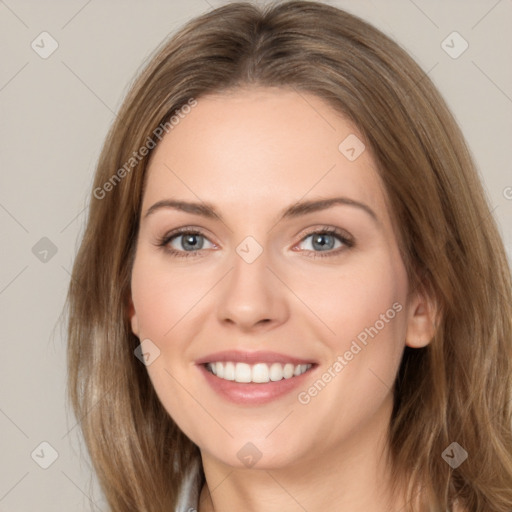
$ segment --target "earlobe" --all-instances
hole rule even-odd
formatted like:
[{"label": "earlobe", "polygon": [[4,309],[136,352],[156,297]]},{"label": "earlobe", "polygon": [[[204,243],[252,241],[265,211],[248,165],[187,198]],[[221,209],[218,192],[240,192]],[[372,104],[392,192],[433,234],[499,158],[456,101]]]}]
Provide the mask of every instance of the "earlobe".
[{"label": "earlobe", "polygon": [[437,320],[437,307],[434,301],[422,294],[418,293],[414,298],[409,305],[408,314],[408,319],[406,337],[406,345],[412,348],[422,348],[426,346],[430,343],[436,332]]}]

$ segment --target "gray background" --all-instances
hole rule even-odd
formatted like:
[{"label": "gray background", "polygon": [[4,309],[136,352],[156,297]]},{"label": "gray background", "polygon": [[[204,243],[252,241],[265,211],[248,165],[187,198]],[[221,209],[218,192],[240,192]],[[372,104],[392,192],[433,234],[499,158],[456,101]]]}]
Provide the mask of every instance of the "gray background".
[{"label": "gray background", "polygon": [[[75,418],[67,408],[65,398],[65,330],[59,322],[73,259],[83,230],[89,190],[99,149],[130,82],[157,45],[187,20],[226,2],[209,0],[180,1],[120,1],[78,0],[56,1],[0,0],[0,43],[2,62],[0,69],[0,215],[1,236],[0,299],[2,357],[0,361],[0,429],[1,433],[0,512],[107,510],[85,454],[79,456],[83,446]],[[512,133],[512,30],[512,0],[445,1],[409,0],[340,0],[328,2],[356,14],[373,23],[407,49],[440,88],[462,128],[476,160],[510,256],[512,252],[512,173],[510,165]],[[440,45],[455,30],[470,44],[458,58],[452,58]],[[45,60],[31,46],[33,40],[39,52],[50,50],[51,39],[39,35],[46,30],[58,44],[57,50]],[[461,51],[463,42],[452,35],[445,43],[453,54]]]}]

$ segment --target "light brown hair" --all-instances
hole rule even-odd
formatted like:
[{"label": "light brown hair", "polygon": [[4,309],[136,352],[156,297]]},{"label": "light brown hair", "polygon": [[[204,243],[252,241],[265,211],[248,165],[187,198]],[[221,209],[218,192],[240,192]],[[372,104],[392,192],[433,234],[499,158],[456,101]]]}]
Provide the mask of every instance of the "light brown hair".
[{"label": "light brown hair", "polygon": [[[145,174],[150,153],[126,168],[126,163],[149,140],[159,143],[154,131],[192,98],[249,86],[279,87],[316,94],[357,126],[374,154],[390,205],[411,287],[424,287],[441,312],[435,337],[425,349],[406,349],[395,384],[395,400],[389,436],[395,482],[406,482],[410,511],[451,511],[456,500],[465,511],[512,511],[512,312],[511,279],[504,248],[462,133],[430,79],[398,45],[369,24],[341,10],[318,2],[294,1],[261,7],[247,3],[231,3],[192,20],[159,49],[131,88],[106,139],[96,171],[94,188],[108,192],[92,194],[86,230],[74,264],[68,297],[68,335],[69,395],[105,496],[114,512],[173,511],[179,487],[189,464],[200,456],[198,448],[180,431],[158,400],[143,364],[133,354],[140,341],[131,332],[127,310]],[[453,470],[440,455],[454,441],[469,453],[468,460]]]}]

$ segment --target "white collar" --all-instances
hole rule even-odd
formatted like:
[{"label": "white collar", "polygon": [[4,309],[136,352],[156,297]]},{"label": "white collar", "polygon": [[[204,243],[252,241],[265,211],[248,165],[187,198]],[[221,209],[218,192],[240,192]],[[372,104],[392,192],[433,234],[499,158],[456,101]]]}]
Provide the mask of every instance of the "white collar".
[{"label": "white collar", "polygon": [[176,506],[175,512],[197,512],[199,505],[200,486],[201,482],[200,466],[201,464],[200,459],[196,459],[187,472],[182,482]]}]

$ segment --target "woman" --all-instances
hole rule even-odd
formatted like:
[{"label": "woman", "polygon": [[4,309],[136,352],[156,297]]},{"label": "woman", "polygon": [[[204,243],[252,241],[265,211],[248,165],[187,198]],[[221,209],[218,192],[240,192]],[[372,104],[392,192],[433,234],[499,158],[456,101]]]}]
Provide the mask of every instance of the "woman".
[{"label": "woman", "polygon": [[232,3],[191,21],[160,49],[133,85],[106,140],[96,174],[87,228],[75,263],[69,293],[69,390],[98,478],[113,511],[238,510],[506,511],[512,508],[511,370],[511,279],[504,249],[460,130],[430,80],[402,49],[374,28],[348,13],[320,3],[293,1],[262,8],[246,3]]}]

